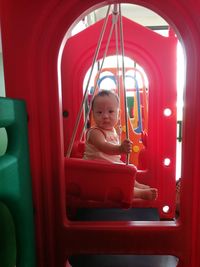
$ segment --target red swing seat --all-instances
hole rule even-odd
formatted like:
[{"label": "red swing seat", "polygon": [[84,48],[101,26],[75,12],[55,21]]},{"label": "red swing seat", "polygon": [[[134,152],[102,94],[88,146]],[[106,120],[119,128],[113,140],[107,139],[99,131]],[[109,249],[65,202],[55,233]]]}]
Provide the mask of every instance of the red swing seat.
[{"label": "red swing seat", "polygon": [[71,158],[66,158],[65,164],[66,182],[66,189],[67,207],[72,213],[78,208],[129,208],[133,207],[142,208],[158,208],[161,219],[167,217],[173,218],[174,214],[174,204],[173,199],[169,202],[172,210],[169,215],[163,211],[163,205],[158,199],[154,200],[143,200],[134,198],[133,192],[135,180],[145,184],[149,177],[149,171],[147,167],[147,159],[146,150],[142,151],[139,160],[140,164],[138,165],[138,169],[133,165],[119,164],[115,164],[107,162],[90,160],[82,160],[85,147],[85,143],[83,141],[75,142],[72,149]]},{"label": "red swing seat", "polygon": [[85,147],[85,142],[83,141],[74,142],[71,154],[72,158],[66,158],[65,162],[66,184],[67,207],[71,209],[82,208],[129,208],[133,206],[140,207],[151,207],[154,201],[147,201],[139,199],[133,199],[133,191],[135,179],[139,179],[147,174],[145,170],[139,170],[133,165],[119,164],[115,164],[107,162],[90,160],[82,160]]},{"label": "red swing seat", "polygon": [[115,207],[128,208],[132,206],[133,195],[134,181],[135,183],[136,167],[123,164],[115,164],[107,162],[90,160],[84,160],[80,158],[66,158],[65,161],[66,185],[66,190],[67,204],[69,208],[88,207],[109,207],[107,208]]}]

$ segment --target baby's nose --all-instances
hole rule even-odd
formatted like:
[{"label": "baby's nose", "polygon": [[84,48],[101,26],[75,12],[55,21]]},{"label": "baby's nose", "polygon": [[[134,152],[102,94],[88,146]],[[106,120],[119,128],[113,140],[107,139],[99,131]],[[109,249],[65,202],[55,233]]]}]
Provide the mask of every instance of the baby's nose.
[{"label": "baby's nose", "polygon": [[108,113],[106,112],[104,112],[103,115],[104,118],[107,118],[108,117]]}]

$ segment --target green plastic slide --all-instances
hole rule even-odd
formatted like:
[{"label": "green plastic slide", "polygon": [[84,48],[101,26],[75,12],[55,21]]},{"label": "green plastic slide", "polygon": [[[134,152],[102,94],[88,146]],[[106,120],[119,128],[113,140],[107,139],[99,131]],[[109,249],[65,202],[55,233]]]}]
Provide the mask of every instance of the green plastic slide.
[{"label": "green plastic slide", "polygon": [[6,152],[0,156],[0,264],[1,267],[35,267],[35,249],[34,232],[32,196],[29,157],[27,131],[27,115],[24,101],[0,97],[0,128],[5,128],[6,130],[8,143]]}]

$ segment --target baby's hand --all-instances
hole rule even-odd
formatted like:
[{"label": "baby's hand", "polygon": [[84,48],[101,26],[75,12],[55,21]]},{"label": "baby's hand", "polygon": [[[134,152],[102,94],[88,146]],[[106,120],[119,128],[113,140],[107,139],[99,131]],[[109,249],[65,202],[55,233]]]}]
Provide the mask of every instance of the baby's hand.
[{"label": "baby's hand", "polygon": [[132,152],[132,142],[129,140],[127,139],[123,141],[120,147],[120,152],[123,153],[127,154]]}]

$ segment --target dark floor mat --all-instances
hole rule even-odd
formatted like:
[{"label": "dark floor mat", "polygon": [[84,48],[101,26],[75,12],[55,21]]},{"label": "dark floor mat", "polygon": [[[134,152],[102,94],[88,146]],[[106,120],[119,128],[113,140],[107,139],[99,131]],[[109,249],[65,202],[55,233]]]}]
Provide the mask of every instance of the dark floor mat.
[{"label": "dark floor mat", "polygon": [[71,259],[70,264],[74,267],[176,267],[178,263],[178,259],[177,258],[173,256],[163,255],[162,256],[158,255],[152,255],[154,256],[146,255],[80,255]]},{"label": "dark floor mat", "polygon": [[160,220],[159,215],[157,209],[153,208],[141,208],[121,209],[115,209],[95,208],[96,209],[90,208],[87,208],[83,209],[78,209],[76,215],[73,220],[78,221],[156,221]]}]

